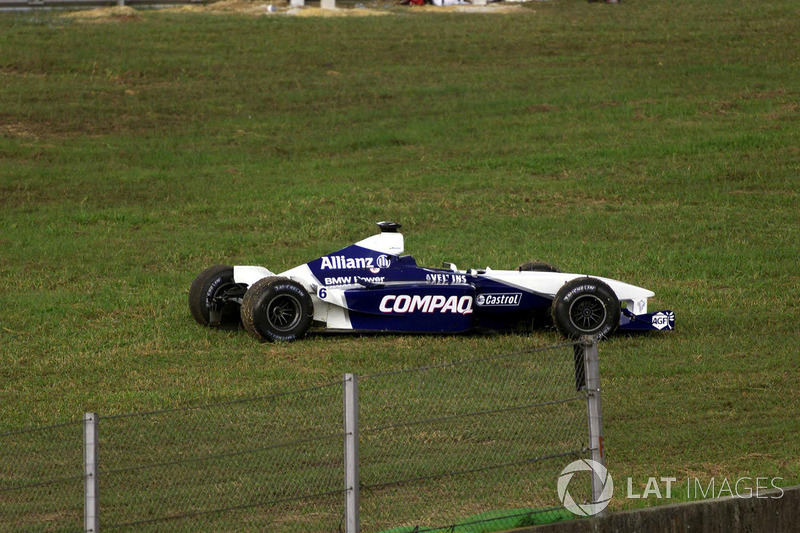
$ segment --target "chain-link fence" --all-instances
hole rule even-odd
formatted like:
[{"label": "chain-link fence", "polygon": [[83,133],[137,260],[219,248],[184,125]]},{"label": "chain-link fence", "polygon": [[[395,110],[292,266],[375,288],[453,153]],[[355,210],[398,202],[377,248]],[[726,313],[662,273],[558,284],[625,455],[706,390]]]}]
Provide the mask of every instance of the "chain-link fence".
[{"label": "chain-link fence", "polygon": [[688,345],[688,341],[680,336],[615,339],[610,346],[601,346],[604,419],[607,465],[616,485],[611,511],[722,497],[764,497],[765,492],[777,486],[785,487],[796,484],[800,470],[800,392],[798,388],[798,352],[785,346],[764,346],[762,355],[757,357],[747,354],[734,338],[712,339],[703,350],[675,350],[674,344]]},{"label": "chain-link fence", "polygon": [[[356,510],[364,532],[457,531],[497,530],[566,518],[555,491],[555,480],[565,465],[588,452],[587,394],[583,384],[583,345],[565,345],[379,374],[351,376],[321,386],[212,405],[105,417],[88,414],[86,421],[0,434],[0,529],[31,531],[287,531],[291,532],[352,531],[345,525],[347,497],[360,492],[361,500]],[[347,429],[346,412],[348,383],[358,383],[354,417],[360,423]],[[355,477],[347,478],[345,459],[350,436],[357,444]],[[587,479],[571,484],[570,491],[588,501],[592,491]]]},{"label": "chain-link fence", "polygon": [[342,490],[342,418],[341,381],[322,386],[242,401],[196,408],[103,418],[98,423],[100,456],[98,477],[101,481],[99,513],[103,529],[207,531],[243,530],[319,531],[339,522]]},{"label": "chain-link fence", "polygon": [[[97,418],[96,478],[98,529],[140,531],[335,531],[341,519],[343,447],[341,382],[257,398],[198,407]],[[72,424],[0,435],[2,474],[0,490],[0,530],[82,531],[84,527],[83,423]]]},{"label": "chain-link fence", "polygon": [[[587,449],[586,393],[576,388],[572,345],[560,348],[503,355],[429,367],[360,377],[361,523],[365,531],[378,531],[403,524],[410,531],[447,531],[455,525],[482,524],[497,530],[553,519],[563,513],[555,492],[555,482],[561,469]],[[430,501],[443,502],[432,509]]]},{"label": "chain-link fence", "polygon": [[81,531],[83,523],[84,497],[83,424],[79,421],[50,426],[3,433],[0,437],[0,531]]}]

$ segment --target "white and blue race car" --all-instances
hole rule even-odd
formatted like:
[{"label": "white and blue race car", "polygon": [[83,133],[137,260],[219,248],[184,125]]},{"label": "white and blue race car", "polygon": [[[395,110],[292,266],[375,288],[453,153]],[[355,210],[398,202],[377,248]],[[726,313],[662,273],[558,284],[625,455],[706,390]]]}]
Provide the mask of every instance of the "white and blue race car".
[{"label": "white and blue race car", "polygon": [[494,331],[552,323],[565,337],[572,339],[587,335],[603,338],[618,330],[673,330],[674,312],[666,310],[648,313],[648,299],[655,295],[649,290],[612,279],[560,272],[546,262],[530,261],[513,270],[474,269],[462,270],[447,262],[442,268],[420,267],[410,255],[404,255],[404,239],[396,222],[379,222],[380,233],[334,252],[278,274],[260,266],[215,265],[201,272],[192,284],[189,293],[189,306],[194,319],[202,325],[213,327],[241,325],[259,341],[292,341],[304,337],[311,328],[340,331],[408,333],[459,333],[473,331]]}]

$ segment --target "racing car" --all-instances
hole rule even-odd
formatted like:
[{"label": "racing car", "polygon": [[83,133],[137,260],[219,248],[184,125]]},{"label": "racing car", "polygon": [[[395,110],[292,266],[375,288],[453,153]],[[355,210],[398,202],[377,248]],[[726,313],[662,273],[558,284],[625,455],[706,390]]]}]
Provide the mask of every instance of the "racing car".
[{"label": "racing car", "polygon": [[189,307],[194,319],[201,325],[212,327],[241,326],[258,341],[293,341],[303,338],[312,328],[336,331],[449,334],[476,331],[495,331],[550,323],[567,339],[576,339],[586,335],[604,338],[619,330],[673,330],[674,312],[667,310],[648,313],[648,300],[655,295],[652,291],[613,279],[562,272],[546,262],[530,261],[513,270],[473,269],[461,270],[449,262],[435,269],[419,266],[412,256],[404,254],[404,239],[399,223],[377,222],[380,232],[339,250],[277,274],[261,266],[212,265],[196,277],[189,290]]}]

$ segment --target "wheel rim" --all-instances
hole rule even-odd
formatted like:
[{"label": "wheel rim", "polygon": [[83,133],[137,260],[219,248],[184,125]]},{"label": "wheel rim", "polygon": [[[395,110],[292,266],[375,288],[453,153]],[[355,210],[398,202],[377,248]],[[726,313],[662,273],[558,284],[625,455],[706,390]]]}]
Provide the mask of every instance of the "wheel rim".
[{"label": "wheel rim", "polygon": [[207,306],[211,306],[212,302],[217,298],[233,299],[237,299],[240,301],[246,291],[246,287],[236,283],[232,281],[223,281],[219,286],[215,288],[211,294],[207,296]]},{"label": "wheel rim", "polygon": [[239,307],[242,298],[246,290],[246,286],[234,283],[231,279],[231,281],[224,281],[206,297],[205,313],[207,317],[210,322],[215,315],[217,320],[239,321]]},{"label": "wheel rim", "polygon": [[591,333],[599,329],[605,323],[607,316],[607,311],[606,306],[602,300],[592,295],[584,295],[573,301],[569,309],[569,314],[570,320],[575,328],[584,333]]},{"label": "wheel rim", "polygon": [[267,319],[272,327],[277,331],[284,332],[292,330],[301,320],[301,306],[300,302],[295,296],[286,294],[278,296],[271,301],[267,309]]}]

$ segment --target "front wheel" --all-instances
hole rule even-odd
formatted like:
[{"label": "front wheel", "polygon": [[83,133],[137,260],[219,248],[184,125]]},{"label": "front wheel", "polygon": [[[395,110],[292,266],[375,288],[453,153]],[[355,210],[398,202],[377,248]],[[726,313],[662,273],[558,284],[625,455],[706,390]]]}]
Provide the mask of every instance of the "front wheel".
[{"label": "front wheel", "polygon": [[229,265],[215,265],[206,269],[198,275],[190,286],[189,295],[189,305],[190,311],[196,322],[204,326],[219,327],[238,327],[239,321],[239,304],[246,288],[244,285],[235,283],[234,278],[233,267]]},{"label": "front wheel", "polygon": [[243,325],[250,335],[262,342],[269,341],[292,341],[300,339],[306,334],[312,323],[314,311],[313,304],[309,295],[302,285],[287,278],[275,277],[266,277],[250,286],[243,299],[241,309],[241,317]]},{"label": "front wheel", "polygon": [[619,301],[613,290],[604,282],[595,278],[587,277],[580,277],[572,280],[563,285],[557,293],[553,302],[552,311],[553,321],[559,332],[566,337],[572,339],[577,339],[584,335],[594,336],[601,339],[610,336],[616,329],[619,323],[620,311]]}]

